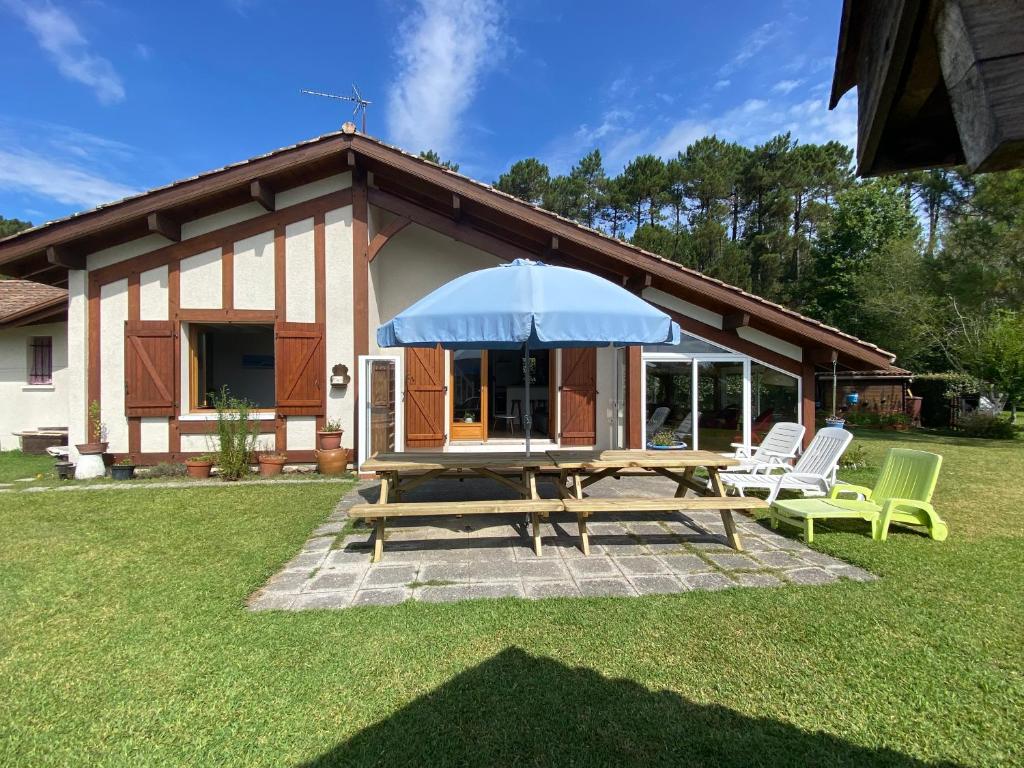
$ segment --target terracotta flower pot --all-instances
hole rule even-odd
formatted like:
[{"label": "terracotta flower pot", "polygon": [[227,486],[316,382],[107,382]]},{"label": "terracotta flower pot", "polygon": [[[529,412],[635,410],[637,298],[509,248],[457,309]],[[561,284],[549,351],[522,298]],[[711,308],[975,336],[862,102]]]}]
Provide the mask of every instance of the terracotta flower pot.
[{"label": "terracotta flower pot", "polygon": [[280,475],[284,465],[287,461],[287,457],[282,455],[268,455],[259,457],[259,472],[262,477],[270,477]]},{"label": "terracotta flower pot", "polygon": [[329,450],[320,450],[316,452],[318,469],[319,473],[325,475],[339,475],[345,473],[347,469],[348,459],[348,453],[346,449],[340,448]]},{"label": "terracotta flower pot", "polygon": [[106,453],[108,446],[108,442],[86,442],[88,443],[78,444],[75,447],[79,454],[84,455],[94,455]]},{"label": "terracotta flower pot", "polygon": [[343,431],[338,429],[337,431],[318,431],[318,446],[320,450],[331,450],[340,448]]},{"label": "terracotta flower pot", "polygon": [[210,477],[211,472],[214,462],[206,460],[188,459],[185,462],[187,475],[192,478],[199,479],[205,479]]}]

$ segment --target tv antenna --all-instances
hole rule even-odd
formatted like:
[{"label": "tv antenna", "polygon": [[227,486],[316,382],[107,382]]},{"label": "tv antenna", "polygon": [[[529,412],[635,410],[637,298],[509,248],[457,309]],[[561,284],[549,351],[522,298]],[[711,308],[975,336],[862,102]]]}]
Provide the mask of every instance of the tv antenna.
[{"label": "tv antenna", "polygon": [[366,113],[367,107],[373,103],[363,98],[356,85],[352,83],[352,96],[340,95],[301,88],[301,93],[339,100],[349,101],[355,104],[353,112],[354,117],[361,113],[362,121],[362,132],[366,134]]}]

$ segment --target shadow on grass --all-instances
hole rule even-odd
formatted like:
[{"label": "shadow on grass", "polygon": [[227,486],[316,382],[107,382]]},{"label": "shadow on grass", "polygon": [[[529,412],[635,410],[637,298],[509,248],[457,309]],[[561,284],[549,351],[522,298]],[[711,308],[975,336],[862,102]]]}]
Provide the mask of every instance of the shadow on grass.
[{"label": "shadow on grass", "polygon": [[511,648],[458,676],[310,762],[307,767],[384,765],[393,766],[619,765],[662,766],[886,766],[905,768],[955,764],[930,764],[888,749],[862,747],[828,734],[807,732],[774,720],[750,717],[721,706],[696,704],[668,691],[654,692],[626,679],[610,680],[587,668],[573,668]]}]

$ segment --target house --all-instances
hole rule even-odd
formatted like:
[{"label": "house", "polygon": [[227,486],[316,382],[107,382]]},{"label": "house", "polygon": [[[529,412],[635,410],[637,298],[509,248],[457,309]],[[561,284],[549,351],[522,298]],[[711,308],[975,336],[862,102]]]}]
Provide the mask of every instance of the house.
[{"label": "house", "polygon": [[889,369],[853,371],[847,370],[837,372],[835,379],[837,406],[834,410],[832,402],[833,377],[831,372],[821,372],[817,373],[818,389],[818,400],[825,412],[841,412],[852,405],[862,410],[880,413],[905,413],[913,417],[913,399],[910,388],[914,376],[908,371],[894,367]]},{"label": "house", "polygon": [[[669,428],[692,422],[686,442],[693,447],[726,449],[731,441],[757,438],[751,425],[792,418],[813,427],[816,370],[837,364],[852,369],[889,369],[894,357],[882,349],[770,302],[567,220],[362,134],[348,123],[343,130],[20,233],[0,242],[0,272],[68,289],[66,405],[72,444],[86,440],[88,404],[100,403],[111,451],[148,463],[209,451],[216,421],[209,396],[223,385],[254,403],[262,444],[300,460],[312,460],[316,429],[328,419],[343,424],[345,446],[361,456],[385,449],[514,449],[523,442],[518,416],[531,407],[538,446],[643,447],[648,415],[663,406]],[[523,369],[514,352],[378,349],[376,327],[455,276],[519,257],[584,269],[614,281],[670,313],[688,334],[679,347],[540,350],[531,359],[531,403],[523,403]]]},{"label": "house", "polygon": [[[20,435],[41,431],[57,433],[68,425],[67,394],[67,315],[68,293],[65,289],[26,280],[0,280],[0,451],[19,448]],[[63,444],[66,440],[56,435],[48,439],[22,441],[28,450],[33,450],[31,444]]]},{"label": "house", "polygon": [[1024,4],[1017,0],[844,0],[830,105],[833,109],[845,93],[856,86],[858,102],[858,172],[862,175],[879,175],[893,172],[966,163],[976,173],[1024,166]]}]

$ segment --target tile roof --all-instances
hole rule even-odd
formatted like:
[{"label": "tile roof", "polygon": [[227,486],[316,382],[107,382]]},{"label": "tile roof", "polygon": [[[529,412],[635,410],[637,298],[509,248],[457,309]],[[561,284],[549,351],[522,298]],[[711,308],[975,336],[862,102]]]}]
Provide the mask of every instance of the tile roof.
[{"label": "tile roof", "polygon": [[0,279],[0,324],[17,315],[25,314],[36,308],[54,304],[67,299],[67,290],[26,280],[12,279]]}]

